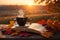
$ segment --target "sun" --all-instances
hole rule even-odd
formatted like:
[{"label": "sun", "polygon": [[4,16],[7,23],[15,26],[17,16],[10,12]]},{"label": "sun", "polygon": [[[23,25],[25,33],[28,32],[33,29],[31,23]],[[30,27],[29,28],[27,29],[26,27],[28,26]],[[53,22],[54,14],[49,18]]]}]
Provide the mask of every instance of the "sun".
[{"label": "sun", "polygon": [[32,0],[24,2],[26,3],[26,5],[30,6],[34,5],[34,1]]},{"label": "sun", "polygon": [[26,4],[29,6],[32,6],[34,4],[31,2]]}]

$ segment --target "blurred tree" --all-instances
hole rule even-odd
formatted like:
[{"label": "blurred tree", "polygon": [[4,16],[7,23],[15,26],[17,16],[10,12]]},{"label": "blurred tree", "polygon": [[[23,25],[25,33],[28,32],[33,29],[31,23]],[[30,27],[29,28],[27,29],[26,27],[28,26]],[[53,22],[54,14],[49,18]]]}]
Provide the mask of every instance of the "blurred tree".
[{"label": "blurred tree", "polygon": [[55,1],[54,5],[53,3],[48,3],[50,4],[46,6],[46,9],[47,11],[57,13],[57,12],[60,13],[60,1],[58,0],[59,1]]},{"label": "blurred tree", "polygon": [[57,13],[59,15],[54,16],[54,18],[59,20],[60,22],[60,0],[38,0],[34,3],[37,3],[37,1],[39,5],[40,3],[46,1],[44,2],[48,5],[45,6],[45,10],[49,13]]},{"label": "blurred tree", "polygon": [[56,14],[56,12],[60,13],[60,0],[34,0],[34,2],[39,4],[43,2],[46,2],[44,3],[48,5],[45,6],[45,8],[47,11],[48,12],[55,12]]}]

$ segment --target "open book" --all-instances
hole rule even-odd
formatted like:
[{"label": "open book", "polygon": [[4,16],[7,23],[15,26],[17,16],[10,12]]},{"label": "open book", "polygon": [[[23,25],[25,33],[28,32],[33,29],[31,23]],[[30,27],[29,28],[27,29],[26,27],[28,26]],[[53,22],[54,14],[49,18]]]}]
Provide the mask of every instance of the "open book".
[{"label": "open book", "polygon": [[28,28],[36,30],[41,32],[42,34],[44,31],[48,31],[49,30],[45,30],[47,29],[43,26],[37,23],[32,23]]},{"label": "open book", "polygon": [[38,31],[39,31],[41,35],[47,38],[51,37],[53,33],[48,31],[45,27],[40,24],[36,23],[32,23],[28,28]]}]

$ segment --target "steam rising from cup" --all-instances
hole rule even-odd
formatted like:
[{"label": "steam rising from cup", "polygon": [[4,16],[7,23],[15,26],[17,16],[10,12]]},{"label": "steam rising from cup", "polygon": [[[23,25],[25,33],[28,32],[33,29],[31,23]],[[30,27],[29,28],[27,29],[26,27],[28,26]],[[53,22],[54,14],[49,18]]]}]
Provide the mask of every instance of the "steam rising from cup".
[{"label": "steam rising from cup", "polygon": [[18,14],[19,12],[18,17],[24,18],[25,17],[25,13],[24,12],[21,8],[18,12]]}]

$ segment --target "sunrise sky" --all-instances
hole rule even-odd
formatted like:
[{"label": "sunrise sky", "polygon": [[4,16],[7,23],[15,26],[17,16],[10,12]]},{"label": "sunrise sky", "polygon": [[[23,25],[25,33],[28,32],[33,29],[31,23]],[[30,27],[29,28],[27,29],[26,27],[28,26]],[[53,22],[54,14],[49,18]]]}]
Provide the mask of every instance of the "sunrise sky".
[{"label": "sunrise sky", "polygon": [[33,4],[35,2],[32,0],[0,0],[0,5],[24,5],[29,4]]},{"label": "sunrise sky", "polygon": [[[38,3],[42,0],[38,0],[35,4],[34,0],[0,0],[0,5],[46,5],[47,0],[45,0],[39,4]],[[54,0],[52,0],[48,2],[48,4],[52,1],[54,4]],[[57,1],[59,0],[55,0]]]},{"label": "sunrise sky", "polygon": [[[41,0],[39,0],[36,4],[34,1],[35,0],[0,0],[0,5],[27,5],[31,6],[32,5],[37,5],[39,4],[37,3]],[[40,4],[39,5],[46,5],[45,2],[47,1],[45,1]]]}]

